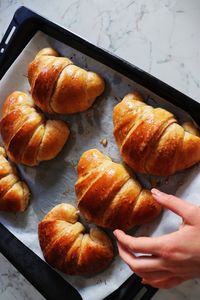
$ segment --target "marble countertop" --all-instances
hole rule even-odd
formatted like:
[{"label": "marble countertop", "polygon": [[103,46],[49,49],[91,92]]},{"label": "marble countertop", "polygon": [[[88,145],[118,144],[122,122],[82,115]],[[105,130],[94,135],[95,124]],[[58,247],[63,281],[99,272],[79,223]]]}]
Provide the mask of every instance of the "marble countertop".
[{"label": "marble countertop", "polygon": [[[16,9],[22,5],[24,5],[80,35],[97,45],[109,50],[162,80],[191,97],[200,102],[200,78],[199,74],[200,58],[200,36],[199,32],[200,24],[200,0],[195,0],[191,1],[185,0],[109,0],[62,0],[58,1],[52,0],[45,1],[37,0],[0,0],[0,39],[1,39]],[[0,299],[3,300],[37,300],[44,299],[4,257],[0,254]],[[176,288],[168,290],[160,290],[153,298],[153,300],[180,300],[184,299],[191,300],[199,298],[200,290],[200,280],[192,280],[181,285]]]}]

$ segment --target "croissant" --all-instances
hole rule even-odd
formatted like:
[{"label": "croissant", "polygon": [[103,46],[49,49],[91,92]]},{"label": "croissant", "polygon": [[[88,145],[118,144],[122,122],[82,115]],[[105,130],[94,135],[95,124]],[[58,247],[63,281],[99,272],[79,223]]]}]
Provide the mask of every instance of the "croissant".
[{"label": "croissant", "polygon": [[113,229],[117,228],[127,230],[133,227],[133,226],[143,224],[151,221],[160,214],[161,209],[148,190],[142,188],[140,184],[136,179],[131,177],[127,170],[120,164],[114,163],[109,157],[104,155],[96,149],[92,149],[83,153],[79,161],[77,169],[78,175],[78,179],[75,185],[75,189],[77,196],[79,210],[86,219],[95,224]]},{"label": "croissant", "polygon": [[74,63],[67,58],[63,57],[58,57],[59,55],[53,48],[45,48],[38,52],[38,53],[33,61],[29,64],[28,71],[28,77],[31,88],[31,93],[36,105],[46,112],[51,113],[70,114],[85,111],[92,105],[96,98],[98,96],[103,93],[105,86],[104,80],[97,74],[93,72],[89,72],[73,64]]},{"label": "croissant", "polygon": [[191,129],[191,125],[185,124],[185,129],[178,124],[173,114],[162,108],[154,108],[144,103],[140,95],[136,93],[130,93],[118,104],[113,109],[114,134],[117,143],[120,149],[120,152],[123,159],[130,167],[139,172],[155,175],[166,176],[171,175],[178,171],[185,169],[200,161],[200,139],[197,135],[197,130]]},{"label": "croissant", "polygon": [[17,171],[14,165],[6,159],[6,153],[3,147],[0,147],[0,211],[17,212],[21,212],[25,210],[28,204],[30,194],[29,190],[27,186],[24,182],[20,180],[18,176]]},{"label": "croissant", "polygon": [[44,115],[35,108],[33,101],[27,94],[17,91],[9,95],[5,101],[3,107],[1,126],[0,128],[3,141],[9,158],[16,163],[20,163],[31,166],[37,165],[40,161],[52,159],[60,152],[68,138],[69,134],[69,130],[65,122],[56,120],[45,120]]},{"label": "croissant", "polygon": [[39,242],[45,258],[50,265],[67,274],[89,276],[104,270],[111,262],[113,258],[113,247],[111,241],[104,232],[96,228],[91,228],[89,233],[85,233],[85,228],[78,220],[78,211],[71,204],[59,204],[50,211],[39,224],[38,228]]}]

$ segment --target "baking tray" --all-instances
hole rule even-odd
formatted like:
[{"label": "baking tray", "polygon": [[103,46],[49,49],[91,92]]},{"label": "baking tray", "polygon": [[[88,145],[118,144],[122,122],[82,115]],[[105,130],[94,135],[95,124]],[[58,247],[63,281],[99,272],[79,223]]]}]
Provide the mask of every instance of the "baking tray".
[{"label": "baking tray", "polygon": [[[162,97],[185,110],[192,116],[195,121],[199,124],[199,119],[200,105],[196,102],[143,71],[133,66],[127,62],[93,45],[79,37],[22,6],[19,10],[17,10],[0,45],[0,78],[4,75],[7,70],[38,30],[39,30],[74,48],[119,72],[135,82],[147,88],[157,95]],[[38,290],[48,299],[55,299],[57,296],[60,299],[70,299],[82,299],[75,289],[63,279],[35,254],[18,240],[1,224],[0,229],[1,238],[0,245],[0,250]],[[141,283],[141,279],[134,274],[117,290],[105,299],[134,299],[135,295],[139,299],[149,299],[157,290],[147,286],[144,287]],[[16,249],[14,252],[12,249]]]}]

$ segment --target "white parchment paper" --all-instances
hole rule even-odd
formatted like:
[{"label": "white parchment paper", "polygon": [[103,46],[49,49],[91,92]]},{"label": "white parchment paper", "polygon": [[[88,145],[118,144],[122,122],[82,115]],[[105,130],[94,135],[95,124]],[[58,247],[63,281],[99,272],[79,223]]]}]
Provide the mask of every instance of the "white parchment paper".
[{"label": "white parchment paper", "polygon": [[[53,47],[59,51],[62,55],[70,58],[73,62],[79,66],[99,73],[106,79],[106,90],[104,94],[96,100],[92,108],[83,113],[66,116],[55,116],[55,118],[65,120],[69,124],[71,132],[69,140],[61,153],[53,160],[42,163],[36,167],[18,166],[23,179],[27,182],[31,190],[32,194],[30,205],[24,213],[18,214],[0,213],[0,221],[20,240],[43,259],[43,256],[38,241],[37,229],[38,223],[48,211],[58,204],[64,202],[76,205],[74,189],[74,184],[76,180],[76,165],[82,153],[86,150],[92,148],[97,148],[104,153],[108,155],[116,162],[122,162],[113,136],[112,109],[128,92],[136,90],[140,91],[149,104],[156,106],[161,106],[169,110],[174,113],[180,122],[191,119],[186,113],[108,67],[68,46],[57,41],[40,32],[38,32],[33,38],[4,76],[0,84],[0,108],[7,95],[16,90],[20,90],[26,92],[30,89],[27,78],[27,66],[34,58],[37,52],[44,47]],[[113,262],[107,270],[91,278],[74,277],[61,274],[64,278],[72,284],[79,292],[84,300],[93,300],[95,294],[95,300],[101,300],[121,285],[133,272],[116,256]],[[190,169],[170,177],[164,178],[145,176],[137,174],[137,176],[147,188],[155,186],[166,192],[171,193],[177,192],[177,195],[196,204],[200,203],[199,191],[200,185],[200,166],[197,165]],[[136,234],[159,235],[171,232],[177,229],[181,221],[175,214],[166,210],[156,221],[150,224],[140,227]],[[108,141],[107,147],[103,147],[100,142],[105,137]],[[109,230],[108,232],[113,239],[112,234]],[[130,233],[134,234],[135,230]]]}]

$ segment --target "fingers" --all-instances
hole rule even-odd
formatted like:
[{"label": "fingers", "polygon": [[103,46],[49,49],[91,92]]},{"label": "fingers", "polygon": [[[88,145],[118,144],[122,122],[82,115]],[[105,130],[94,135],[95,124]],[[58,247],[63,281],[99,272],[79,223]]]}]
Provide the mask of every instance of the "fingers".
[{"label": "fingers", "polygon": [[153,255],[159,254],[161,248],[163,244],[162,240],[158,237],[138,237],[136,238],[128,235],[123,232],[124,231],[118,230],[116,230],[113,232],[120,244],[134,252],[136,253],[155,254]]},{"label": "fingers", "polygon": [[167,289],[175,287],[185,281],[189,279],[185,277],[170,277],[172,278],[164,279],[165,280],[150,281],[143,279],[142,282],[143,284],[147,284],[152,286],[156,288],[162,288]]},{"label": "fingers", "polygon": [[129,265],[130,268],[133,258],[134,260],[134,255],[129,252],[123,245],[118,242],[117,243],[119,254],[123,261]]},{"label": "fingers", "polygon": [[[156,201],[160,203],[164,207],[169,209],[183,218],[187,223],[191,224],[195,222],[196,220],[196,214],[199,209],[199,213],[200,211],[200,209],[196,206],[192,204],[178,198],[172,195],[169,195],[158,190],[154,188],[151,191],[153,196]],[[198,218],[199,220],[199,215]]]},{"label": "fingers", "polygon": [[162,262],[163,261],[159,258],[146,256],[135,257],[132,253],[130,253],[128,249],[124,247],[121,243],[117,242],[120,257],[124,260],[124,262],[128,264],[131,269],[136,273],[138,274],[140,273],[151,272],[161,270],[165,270],[166,268]]}]

